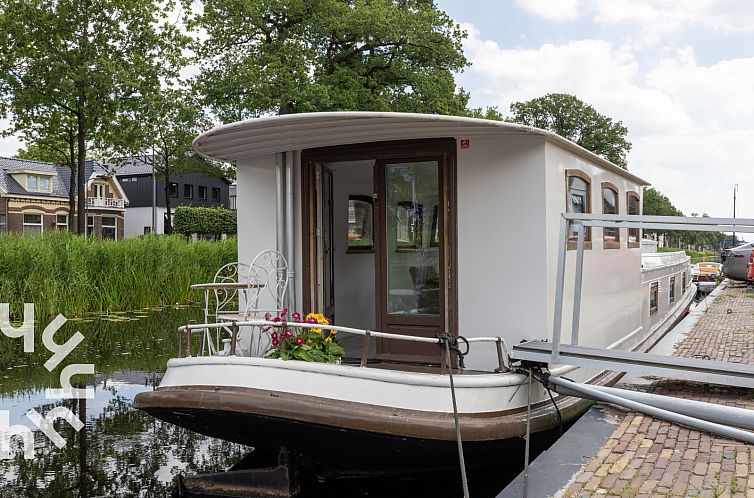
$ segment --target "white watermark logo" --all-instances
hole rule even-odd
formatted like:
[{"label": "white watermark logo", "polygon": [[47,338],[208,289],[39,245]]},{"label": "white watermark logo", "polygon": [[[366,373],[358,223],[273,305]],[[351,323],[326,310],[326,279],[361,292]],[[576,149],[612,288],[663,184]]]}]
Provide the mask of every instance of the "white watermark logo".
[{"label": "white watermark logo", "polygon": [[[84,423],[69,409],[61,405],[49,411],[44,417],[34,409],[30,409],[24,416],[60,449],[66,445],[66,440],[53,428],[53,421],[62,418],[78,432],[84,427]],[[75,348],[84,340],[84,336],[78,331],[63,344],[56,343],[53,336],[68,320],[60,313],[42,332],[42,344],[53,355],[43,364],[50,373],[56,369]],[[10,321],[10,307],[8,303],[0,303],[0,332],[10,339],[23,338],[24,353],[33,353],[35,348],[34,305],[30,303],[24,303],[23,323],[15,328]],[[71,383],[71,378],[75,375],[94,374],[94,364],[70,364],[60,371],[60,388],[47,388],[44,395],[48,399],[94,399],[94,387],[74,388]],[[0,409],[0,459],[11,459],[11,437],[16,436],[20,437],[23,443],[25,459],[34,459],[34,434],[28,426],[19,424],[10,426],[10,411]]]}]

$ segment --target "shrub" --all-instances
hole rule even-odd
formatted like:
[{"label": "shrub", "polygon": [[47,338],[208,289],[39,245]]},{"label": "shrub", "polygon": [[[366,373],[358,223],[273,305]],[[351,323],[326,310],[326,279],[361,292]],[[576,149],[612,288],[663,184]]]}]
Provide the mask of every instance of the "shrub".
[{"label": "shrub", "polygon": [[231,235],[237,233],[237,220],[236,211],[220,207],[212,208],[180,206],[176,208],[173,223],[173,227],[175,232],[188,236],[192,234],[210,234],[218,236],[225,234]]}]

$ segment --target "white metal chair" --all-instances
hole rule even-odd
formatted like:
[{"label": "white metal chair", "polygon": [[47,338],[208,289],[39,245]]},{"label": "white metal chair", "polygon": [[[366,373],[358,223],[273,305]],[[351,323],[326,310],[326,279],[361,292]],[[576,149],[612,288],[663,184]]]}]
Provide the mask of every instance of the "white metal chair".
[{"label": "white metal chair", "polygon": [[[238,311],[222,312],[217,314],[217,321],[244,321],[256,319],[264,319],[267,314],[273,317],[277,316],[283,311],[288,282],[288,263],[282,254],[275,250],[267,250],[258,254],[249,266],[246,275],[240,275],[246,285],[245,292],[241,294],[245,300],[243,308],[239,307]],[[268,338],[262,334],[259,327],[253,327],[249,334],[239,332],[237,352],[243,355],[257,356],[264,354],[269,344]]]}]

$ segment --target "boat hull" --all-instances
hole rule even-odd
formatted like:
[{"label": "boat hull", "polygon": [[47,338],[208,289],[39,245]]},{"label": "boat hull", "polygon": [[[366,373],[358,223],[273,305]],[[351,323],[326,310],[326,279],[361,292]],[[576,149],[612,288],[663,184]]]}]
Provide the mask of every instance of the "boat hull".
[{"label": "boat hull", "polygon": [[[414,473],[458,466],[458,451],[452,414],[422,413],[406,410],[362,406],[352,403],[250,389],[211,388],[196,386],[164,389],[137,395],[135,406],[162,420],[210,436],[250,446],[265,451],[276,452],[283,448],[294,451],[306,467],[322,477]],[[524,443],[520,436],[525,429],[525,412],[513,411],[509,413],[485,414],[462,414],[461,420],[465,457],[469,466],[482,466],[520,460]],[[532,422],[532,443],[549,441],[552,436],[547,430],[560,425],[551,406],[534,407]],[[589,402],[561,396],[558,403],[564,425],[588,409]]]}]

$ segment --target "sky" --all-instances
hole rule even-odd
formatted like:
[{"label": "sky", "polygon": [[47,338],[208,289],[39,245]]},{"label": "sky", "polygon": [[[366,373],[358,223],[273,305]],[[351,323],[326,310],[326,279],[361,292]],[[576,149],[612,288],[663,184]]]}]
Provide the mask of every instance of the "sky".
[{"label": "sky", "polygon": [[[438,6],[461,24],[468,34],[463,50],[472,65],[457,77],[458,84],[471,93],[471,107],[496,106],[506,114],[512,102],[535,98],[551,92],[570,93],[595,107],[597,111],[626,124],[633,147],[628,157],[629,170],[650,182],[686,214],[697,213],[720,217],[732,217],[734,184],[738,184],[737,217],[754,218],[754,2],[747,0],[437,0]],[[0,156],[14,155],[22,144],[13,137],[0,139]],[[0,121],[0,129],[8,123]]]}]

